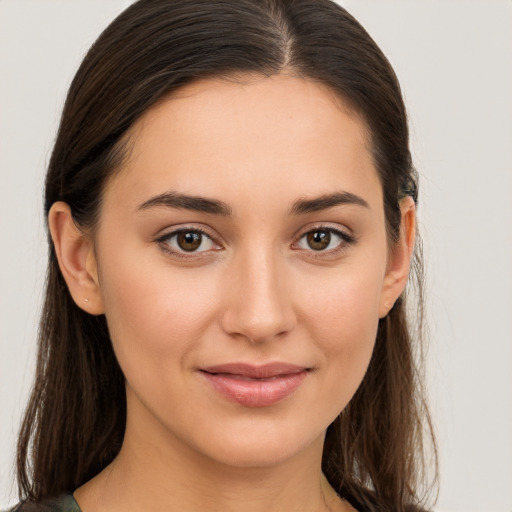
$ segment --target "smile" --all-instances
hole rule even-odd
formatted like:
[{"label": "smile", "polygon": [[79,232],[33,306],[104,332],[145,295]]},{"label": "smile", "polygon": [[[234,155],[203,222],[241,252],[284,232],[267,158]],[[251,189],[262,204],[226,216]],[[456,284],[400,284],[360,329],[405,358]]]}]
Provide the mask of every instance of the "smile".
[{"label": "smile", "polygon": [[261,366],[256,366],[239,363],[233,363],[224,365],[215,366],[199,369],[212,386],[214,390],[229,400],[247,407],[266,407],[277,403],[290,395],[299,387],[306,377],[310,369],[285,363],[273,363]]}]

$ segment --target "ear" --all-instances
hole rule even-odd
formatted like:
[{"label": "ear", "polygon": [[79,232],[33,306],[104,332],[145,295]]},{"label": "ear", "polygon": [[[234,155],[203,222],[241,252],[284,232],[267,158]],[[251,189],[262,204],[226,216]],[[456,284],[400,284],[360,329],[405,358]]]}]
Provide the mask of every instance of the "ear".
[{"label": "ear", "polygon": [[400,203],[401,215],[401,223],[399,239],[392,249],[390,255],[383,284],[379,309],[379,317],[384,318],[389,312],[405,288],[408,280],[412,255],[414,249],[416,228],[416,213],[414,200],[410,196],[406,196]]},{"label": "ear", "polygon": [[75,303],[83,310],[93,315],[103,314],[104,310],[98,279],[97,266],[92,240],[77,227],[73,219],[69,206],[63,202],[56,202],[51,207],[48,219],[49,227],[60,269]]}]

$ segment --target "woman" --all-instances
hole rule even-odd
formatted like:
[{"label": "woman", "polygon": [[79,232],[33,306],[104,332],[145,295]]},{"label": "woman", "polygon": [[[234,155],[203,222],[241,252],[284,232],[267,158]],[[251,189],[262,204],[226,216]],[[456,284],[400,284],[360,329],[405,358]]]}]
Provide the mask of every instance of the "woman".
[{"label": "woman", "polygon": [[18,454],[19,510],[81,510],[85,512],[144,510],[351,511],[416,510],[421,506],[422,430],[430,422],[420,391],[414,357],[418,342],[406,320],[404,296],[415,245],[416,176],[410,158],[405,108],[393,70],[371,38],[347,12],[329,0],[142,0],[132,5],[109,26],[90,50],[71,85],[47,175],[45,205],[50,236],[50,260],[36,381],[21,431]]}]

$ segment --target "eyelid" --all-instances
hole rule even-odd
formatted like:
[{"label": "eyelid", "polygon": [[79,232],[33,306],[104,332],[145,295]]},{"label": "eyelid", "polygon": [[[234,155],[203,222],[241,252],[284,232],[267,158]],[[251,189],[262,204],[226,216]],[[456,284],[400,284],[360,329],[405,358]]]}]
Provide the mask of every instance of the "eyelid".
[{"label": "eyelid", "polygon": [[[158,236],[155,241],[160,244],[164,251],[180,258],[194,258],[207,257],[213,252],[220,250],[223,246],[217,241],[217,237],[213,235],[207,230],[201,227],[185,225],[171,229]],[[326,231],[334,234],[342,240],[337,248],[326,250],[320,250],[316,251],[313,249],[295,248],[293,249],[303,252],[308,253],[308,257],[317,258],[324,258],[338,254],[357,242],[356,236],[347,227],[346,230],[323,223],[312,226],[305,230],[303,230],[292,245],[292,247],[302,240],[306,236],[311,233],[317,231]],[[198,233],[208,238],[218,248],[201,251],[190,251],[178,250],[171,248],[167,242],[171,238],[183,232],[193,232]]]},{"label": "eyelid", "polygon": [[[167,242],[172,238],[184,232],[192,232],[197,233],[208,238],[214,245],[218,246],[222,245],[216,240],[218,239],[203,228],[196,226],[185,226],[175,227],[157,236],[155,240],[162,248],[166,252],[174,256],[181,258],[195,258],[202,257],[212,252],[212,249],[201,251],[192,251],[188,252],[183,250],[177,250],[171,247]],[[214,251],[219,250],[217,247]]]},{"label": "eyelid", "polygon": [[328,250],[320,250],[316,251],[313,249],[302,249],[304,248],[295,249],[308,253],[308,257],[317,258],[324,258],[338,254],[346,250],[349,246],[354,245],[357,241],[356,236],[348,229],[344,230],[339,227],[335,227],[322,223],[322,224],[311,227],[302,233],[297,239],[297,243],[310,233],[318,231],[326,231],[334,234],[342,240],[336,248]]}]

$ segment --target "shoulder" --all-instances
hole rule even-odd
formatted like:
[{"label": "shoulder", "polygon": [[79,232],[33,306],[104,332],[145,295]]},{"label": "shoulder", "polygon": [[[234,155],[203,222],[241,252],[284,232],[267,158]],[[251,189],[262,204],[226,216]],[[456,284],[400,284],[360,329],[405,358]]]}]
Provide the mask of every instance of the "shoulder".
[{"label": "shoulder", "polygon": [[58,498],[46,500],[40,503],[30,502],[22,502],[6,512],[81,512],[78,505],[71,494],[67,495],[64,495]]}]

